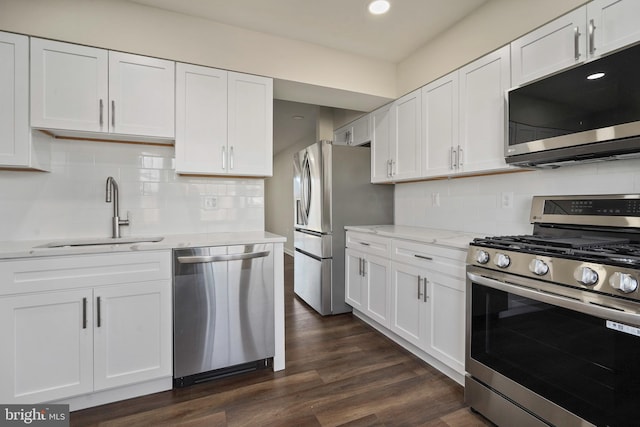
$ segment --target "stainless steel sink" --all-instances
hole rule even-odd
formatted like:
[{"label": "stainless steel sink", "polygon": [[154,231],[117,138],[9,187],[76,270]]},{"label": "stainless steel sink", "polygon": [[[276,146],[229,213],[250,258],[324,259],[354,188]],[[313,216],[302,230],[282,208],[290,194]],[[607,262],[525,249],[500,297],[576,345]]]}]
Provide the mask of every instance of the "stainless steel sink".
[{"label": "stainless steel sink", "polygon": [[66,247],[83,246],[106,245],[131,244],[132,243],[159,242],[165,238],[160,236],[156,236],[154,237],[135,237],[105,238],[74,239],[70,240],[60,240],[51,242],[34,247],[37,248],[51,248]]}]

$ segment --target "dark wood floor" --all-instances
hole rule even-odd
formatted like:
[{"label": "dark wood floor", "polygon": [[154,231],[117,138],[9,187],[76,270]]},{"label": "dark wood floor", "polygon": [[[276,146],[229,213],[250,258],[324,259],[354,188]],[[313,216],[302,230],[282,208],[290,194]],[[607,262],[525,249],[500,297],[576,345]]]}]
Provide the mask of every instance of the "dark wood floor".
[{"label": "dark wood floor", "polygon": [[431,427],[486,426],[491,425],[463,404],[463,388],[453,381],[393,343],[350,314],[322,318],[293,296],[293,265],[291,257],[285,255],[286,364],[286,370],[275,373],[267,369],[192,386],[71,413],[71,426],[343,426],[427,426]]}]

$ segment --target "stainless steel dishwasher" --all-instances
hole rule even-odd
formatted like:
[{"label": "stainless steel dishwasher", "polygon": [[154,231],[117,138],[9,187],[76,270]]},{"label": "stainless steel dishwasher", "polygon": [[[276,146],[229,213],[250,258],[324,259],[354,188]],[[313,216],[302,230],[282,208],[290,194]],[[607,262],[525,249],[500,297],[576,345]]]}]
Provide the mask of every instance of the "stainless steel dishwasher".
[{"label": "stainless steel dishwasher", "polygon": [[174,387],[180,387],[240,372],[271,366],[275,350],[274,337],[274,296],[272,243],[246,245],[177,249],[173,251],[174,259]]}]

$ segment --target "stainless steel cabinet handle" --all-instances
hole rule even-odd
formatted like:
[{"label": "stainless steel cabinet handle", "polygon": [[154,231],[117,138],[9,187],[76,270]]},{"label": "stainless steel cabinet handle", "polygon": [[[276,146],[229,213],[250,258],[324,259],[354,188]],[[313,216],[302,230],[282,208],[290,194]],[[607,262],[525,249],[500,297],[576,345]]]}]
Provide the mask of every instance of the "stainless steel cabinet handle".
[{"label": "stainless steel cabinet handle", "polygon": [[113,100],[111,101],[112,111],[111,121],[112,123],[112,128],[115,128],[115,101]]},{"label": "stainless steel cabinet handle", "polygon": [[358,258],[359,268],[359,276],[362,276],[362,258]]},{"label": "stainless steel cabinet handle", "polygon": [[393,177],[396,173],[394,171],[395,160],[393,159],[391,159],[391,177]]},{"label": "stainless steel cabinet handle", "polygon": [[454,169],[458,167],[458,156],[457,150],[452,148],[452,169]]},{"label": "stainless steel cabinet handle", "polygon": [[367,269],[366,268],[367,264],[366,263],[366,259],[363,258],[362,263],[363,261],[363,277],[366,277],[367,273]]},{"label": "stainless steel cabinet handle", "polygon": [[387,171],[386,176],[389,177],[391,176],[390,169],[390,164],[391,160],[387,160],[386,165],[387,163]]},{"label": "stainless steel cabinet handle", "polygon": [[417,284],[418,284],[417,291],[418,289],[418,294],[417,296],[418,300],[422,299],[421,286],[422,282],[422,278],[419,274]]},{"label": "stainless steel cabinet handle", "polygon": [[268,256],[270,253],[270,251],[263,251],[257,252],[236,254],[222,255],[200,256],[182,256],[177,258],[178,262],[184,264],[206,263],[215,262],[219,262],[250,259],[264,257]]},{"label": "stainless steel cabinet handle", "polygon": [[222,169],[225,170],[226,168],[226,148],[224,145],[222,148]]},{"label": "stainless steel cabinet handle", "polygon": [[98,328],[101,327],[101,297],[98,296],[97,299],[97,326]]},{"label": "stainless steel cabinet handle", "polygon": [[82,302],[82,328],[85,329],[87,328],[87,298],[85,297]]},{"label": "stainless steel cabinet handle", "polygon": [[364,242],[359,242],[361,245],[366,246],[370,246],[370,243]]},{"label": "stainless steel cabinet handle", "polygon": [[230,170],[233,170],[234,168],[234,150],[233,146],[230,146],[230,157],[229,161],[230,165]]},{"label": "stainless steel cabinet handle", "polygon": [[592,57],[594,54],[596,49],[595,46],[595,31],[596,27],[593,19],[591,19],[589,23],[589,27],[588,31],[589,37],[589,53]]},{"label": "stainless steel cabinet handle", "polygon": [[433,259],[433,258],[417,254],[414,254],[414,257],[426,260],[432,261]]},{"label": "stainless steel cabinet handle", "polygon": [[457,165],[459,169],[463,164],[463,150],[461,146],[459,145],[458,144],[457,159]]},{"label": "stainless steel cabinet handle", "polygon": [[424,287],[423,298],[424,296],[423,302],[425,302],[426,303],[429,298],[427,292],[427,287],[428,281],[426,277],[424,279]]},{"label": "stainless steel cabinet handle", "polygon": [[454,150],[453,145],[450,149],[450,170],[453,170],[454,168]]},{"label": "stainless steel cabinet handle", "polygon": [[574,28],[574,58],[577,62],[580,58],[579,42],[580,36],[579,27],[577,26],[575,27]]},{"label": "stainless steel cabinet handle", "polygon": [[104,107],[103,103],[103,99],[100,99],[99,102],[99,124],[101,128],[103,125],[103,111]]}]

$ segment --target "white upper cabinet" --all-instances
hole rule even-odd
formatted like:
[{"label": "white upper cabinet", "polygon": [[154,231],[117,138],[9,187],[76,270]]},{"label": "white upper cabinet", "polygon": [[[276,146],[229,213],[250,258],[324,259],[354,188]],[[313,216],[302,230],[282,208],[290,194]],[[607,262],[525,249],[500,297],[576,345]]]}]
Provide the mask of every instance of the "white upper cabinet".
[{"label": "white upper cabinet", "polygon": [[227,137],[227,71],[192,65],[178,63],[176,67],[176,139],[175,143],[176,157],[176,172],[181,173],[204,174],[214,173],[225,174]]},{"label": "white upper cabinet", "polygon": [[398,99],[392,104],[391,113],[391,128],[390,161],[391,181],[404,180],[416,178],[420,177],[421,171],[421,111],[422,105],[420,88]]},{"label": "white upper cabinet", "polygon": [[72,44],[31,38],[31,125],[36,128],[49,129],[55,131],[87,132],[89,137],[100,137],[120,135],[157,139],[174,139],[174,113],[175,103],[174,62]]},{"label": "white upper cabinet", "polygon": [[512,65],[512,80],[515,87],[568,67],[586,59],[586,46],[584,34],[586,33],[586,8],[579,8],[516,40],[511,43]]},{"label": "white upper cabinet", "polygon": [[391,124],[391,108],[392,104],[388,104],[370,113],[371,121],[371,183],[377,183],[386,182],[390,180]]},{"label": "white upper cabinet", "polygon": [[640,39],[640,28],[637,24],[637,18],[640,14],[640,3],[636,0],[595,0],[516,40],[511,43],[512,62],[512,82],[514,86],[519,86],[593,58],[598,57],[636,42]]},{"label": "white upper cabinet", "polygon": [[333,143],[336,145],[351,145],[358,146],[371,142],[371,116],[368,114],[352,122],[335,130]]},{"label": "white upper cabinet", "polygon": [[32,38],[31,45],[31,125],[38,128],[64,129],[94,132],[107,132],[109,120],[108,100],[108,52],[105,50],[72,44]]},{"label": "white upper cabinet", "polygon": [[48,170],[50,162],[50,148],[47,136],[39,133],[31,133],[29,122],[29,41],[27,36],[0,32],[0,112],[0,168],[8,168]]},{"label": "white upper cabinet", "polygon": [[263,177],[272,175],[273,128],[273,90],[272,79],[204,67],[178,63],[176,83],[176,171],[181,174],[255,176]]},{"label": "white upper cabinet", "polygon": [[422,172],[425,177],[440,176],[455,173],[457,169],[456,158],[459,142],[459,101],[458,72],[455,71],[427,85],[422,88]]},{"label": "white upper cabinet", "polygon": [[370,115],[372,133],[371,137],[372,153],[371,166],[372,182],[376,183],[400,181],[419,177],[421,166],[420,156],[421,148],[421,93],[418,89],[375,111]]},{"label": "white upper cabinet", "polygon": [[228,81],[228,167],[227,172],[232,175],[251,176],[272,176],[273,138],[273,81],[269,78],[238,73],[229,72]]},{"label": "white upper cabinet", "polygon": [[590,31],[589,36],[589,47],[591,56],[599,56],[624,47],[640,40],[640,27],[638,24],[638,18],[640,15],[640,2],[636,0],[594,0],[586,5],[587,9],[587,24]]},{"label": "white upper cabinet", "polygon": [[510,86],[510,60],[509,47],[508,45],[471,63],[459,70],[460,112],[460,139],[457,157],[457,166],[459,171],[465,173],[481,172],[504,169],[508,167],[504,160],[504,148],[506,133],[505,119],[506,92]]},{"label": "white upper cabinet", "polygon": [[174,127],[175,83],[175,62],[118,52],[109,51],[109,94],[110,112],[109,129],[110,133],[157,137],[173,139],[175,135]]}]

